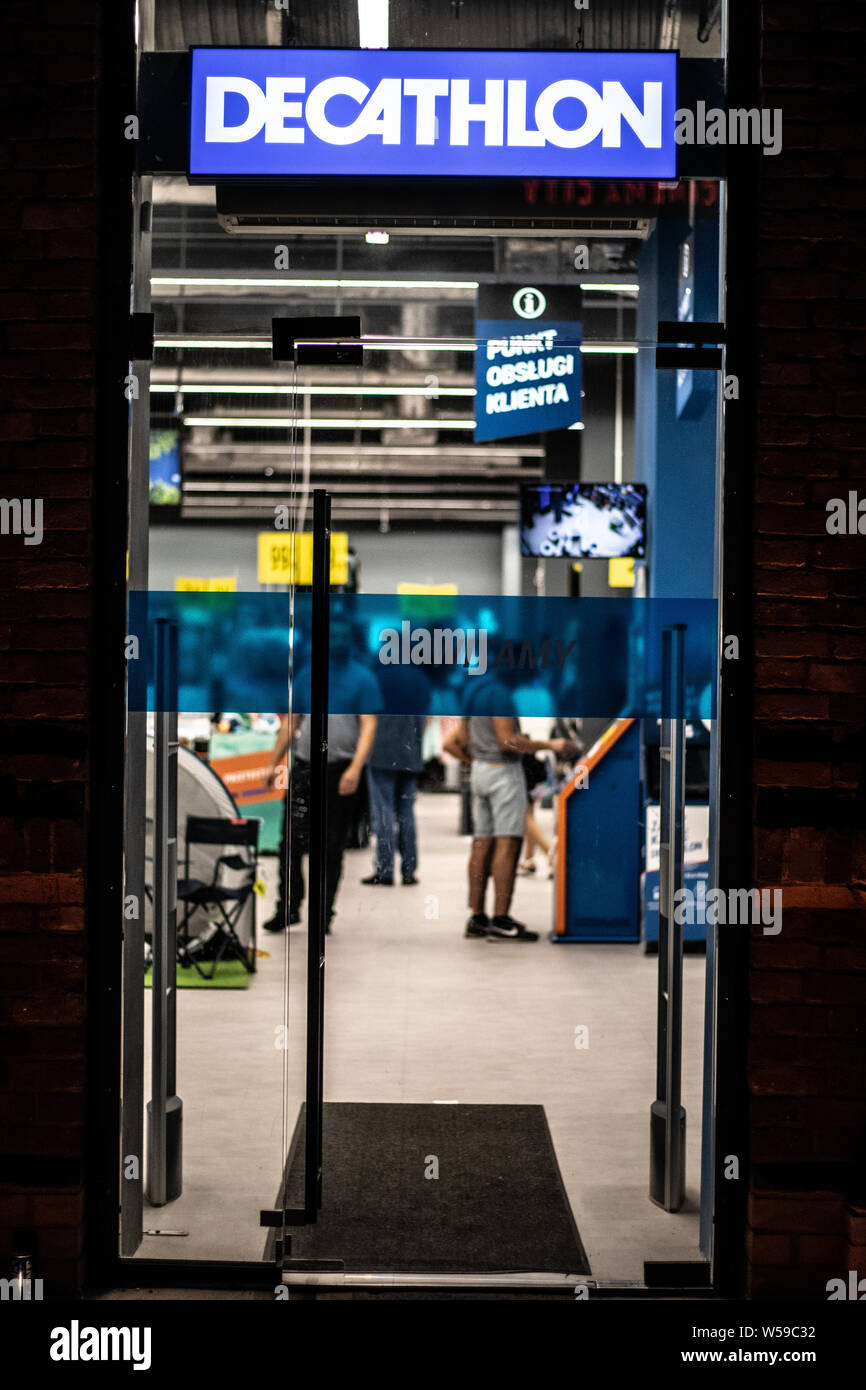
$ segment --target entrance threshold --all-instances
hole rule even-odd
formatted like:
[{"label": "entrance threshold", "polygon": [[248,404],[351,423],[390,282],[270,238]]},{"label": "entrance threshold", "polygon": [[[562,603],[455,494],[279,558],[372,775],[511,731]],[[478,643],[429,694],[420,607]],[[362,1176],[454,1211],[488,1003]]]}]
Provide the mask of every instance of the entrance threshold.
[{"label": "entrance threshold", "polygon": [[281,1276],[283,1284],[328,1287],[383,1288],[393,1287],[408,1288],[529,1288],[565,1290],[583,1287],[598,1290],[602,1288],[646,1289],[642,1281],[615,1281],[586,1276],[545,1272],[465,1274],[435,1272],[426,1274],[422,1272],[404,1273],[373,1272],[299,1271],[284,1270]]}]

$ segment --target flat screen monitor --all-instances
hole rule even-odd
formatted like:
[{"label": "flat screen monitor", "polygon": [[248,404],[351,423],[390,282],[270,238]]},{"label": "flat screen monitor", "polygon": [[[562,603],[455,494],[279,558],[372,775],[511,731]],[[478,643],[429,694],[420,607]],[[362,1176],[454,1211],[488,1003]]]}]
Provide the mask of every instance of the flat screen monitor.
[{"label": "flat screen monitor", "polygon": [[523,556],[581,558],[644,558],[646,541],[646,486],[641,484],[585,483],[541,483],[524,485],[521,489],[520,543]]},{"label": "flat screen monitor", "polygon": [[175,429],[157,429],[150,431],[150,457],[149,498],[152,506],[169,507],[179,507],[181,500],[181,468],[179,431]]}]

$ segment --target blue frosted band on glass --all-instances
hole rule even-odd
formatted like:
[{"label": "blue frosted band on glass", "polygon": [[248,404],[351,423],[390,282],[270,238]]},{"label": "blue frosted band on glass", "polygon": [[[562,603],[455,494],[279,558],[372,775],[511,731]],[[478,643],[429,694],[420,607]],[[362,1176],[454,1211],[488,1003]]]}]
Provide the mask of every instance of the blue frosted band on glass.
[{"label": "blue frosted band on glass", "polygon": [[[716,601],[699,599],[569,598],[339,594],[331,599],[331,713],[462,714],[484,688],[483,712],[541,716],[714,718],[718,642]],[[156,617],[172,618],[178,625],[179,678],[178,707],[180,712],[251,711],[284,713],[289,709],[289,669],[292,664],[292,709],[301,713],[309,708],[310,594],[291,596],[284,592],[204,593],[149,592],[129,594],[130,634],[138,638],[139,658],[128,660],[130,709],[154,709],[152,633]],[[661,629],[675,623],[685,624],[686,690],[684,710],[661,710]]]}]

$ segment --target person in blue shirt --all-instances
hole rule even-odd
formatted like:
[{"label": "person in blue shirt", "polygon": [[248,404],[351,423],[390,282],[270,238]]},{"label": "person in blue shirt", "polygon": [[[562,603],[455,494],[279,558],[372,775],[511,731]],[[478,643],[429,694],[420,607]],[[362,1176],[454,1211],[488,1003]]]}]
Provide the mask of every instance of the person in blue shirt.
[{"label": "person in blue shirt", "polygon": [[422,770],[422,740],[426,721],[423,716],[394,714],[386,714],[379,717],[373,748],[367,763],[367,774],[373,831],[376,839],[376,851],[373,873],[361,882],[367,885],[392,886],[394,882],[395,849],[399,852],[402,882],[408,886],[417,883],[416,873],[418,861],[417,834],[414,809],[419,775]]},{"label": "person in blue shirt", "polygon": [[376,853],[372,875],[361,880],[364,885],[393,886],[396,850],[399,854],[402,883],[408,886],[417,883],[418,854],[415,803],[419,776],[423,767],[422,742],[431,696],[430,681],[416,666],[384,666],[379,677],[386,712],[379,717],[374,745],[366,764],[372,824],[376,842]]}]

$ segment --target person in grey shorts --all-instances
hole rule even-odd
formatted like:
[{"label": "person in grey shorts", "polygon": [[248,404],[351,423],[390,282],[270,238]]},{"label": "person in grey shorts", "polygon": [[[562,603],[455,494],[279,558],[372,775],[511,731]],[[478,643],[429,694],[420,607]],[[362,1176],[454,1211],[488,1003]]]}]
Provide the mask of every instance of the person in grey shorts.
[{"label": "person in grey shorts", "polygon": [[[466,926],[465,936],[495,939],[537,941],[539,933],[529,930],[509,915],[517,865],[524,832],[527,803],[526,783],[521,760],[523,754],[549,750],[562,757],[576,756],[576,747],[567,739],[534,740],[520,734],[511,691],[492,679],[481,688],[467,715],[447,739],[442,748],[470,766],[474,838],[469,863],[469,903],[472,914]],[[493,916],[488,918],[485,909],[487,882],[492,875],[494,890]],[[479,713],[480,708],[497,713]]]}]

